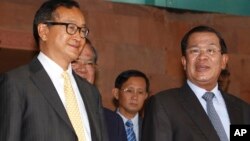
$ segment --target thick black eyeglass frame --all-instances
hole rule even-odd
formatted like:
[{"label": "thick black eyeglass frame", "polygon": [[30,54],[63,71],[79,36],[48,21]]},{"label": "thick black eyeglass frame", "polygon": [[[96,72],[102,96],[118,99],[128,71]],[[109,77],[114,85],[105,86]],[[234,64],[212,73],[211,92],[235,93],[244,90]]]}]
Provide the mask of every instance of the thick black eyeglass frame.
[{"label": "thick black eyeglass frame", "polygon": [[[79,31],[79,34],[81,31],[85,31],[84,32],[83,36],[82,34],[79,35],[83,38],[86,38],[88,36],[89,30],[87,27],[80,27],[73,23],[69,23],[59,22],[54,22],[46,21],[48,22],[44,22],[44,24],[51,25],[65,25],[66,27],[66,32],[71,35],[77,34],[75,33],[78,31]],[[77,30],[76,29],[74,33],[69,33],[68,31],[68,27],[69,25],[73,25],[76,26],[78,30]],[[85,30],[82,30],[83,29]]]}]

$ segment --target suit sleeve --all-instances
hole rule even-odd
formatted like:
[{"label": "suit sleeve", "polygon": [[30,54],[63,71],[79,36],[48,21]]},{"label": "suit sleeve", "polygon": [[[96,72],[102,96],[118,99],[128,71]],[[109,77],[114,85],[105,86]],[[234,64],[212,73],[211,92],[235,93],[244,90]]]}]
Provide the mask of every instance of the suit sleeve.
[{"label": "suit sleeve", "polygon": [[164,102],[164,100],[163,100],[158,97],[152,96],[146,105],[145,109],[145,113],[143,122],[142,137],[142,141],[171,141],[173,140],[172,135],[172,129],[168,115],[166,109],[161,102]]},{"label": "suit sleeve", "polygon": [[22,118],[22,109],[23,105],[21,104],[23,101],[14,82],[9,79],[7,74],[2,74],[0,77],[0,140],[3,141],[19,141],[20,139],[21,133],[21,129],[20,131],[22,124],[21,125]]}]

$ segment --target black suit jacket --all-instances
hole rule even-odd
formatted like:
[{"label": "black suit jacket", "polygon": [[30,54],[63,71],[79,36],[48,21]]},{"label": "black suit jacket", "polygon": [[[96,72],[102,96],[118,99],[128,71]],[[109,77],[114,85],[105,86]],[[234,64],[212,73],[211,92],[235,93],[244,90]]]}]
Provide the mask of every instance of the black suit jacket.
[{"label": "black suit jacket", "polygon": [[116,113],[115,112],[110,110],[106,108],[104,108],[104,113],[106,121],[107,129],[108,129],[109,139],[111,141],[127,141],[126,133],[123,121],[121,117]]},{"label": "black suit jacket", "polygon": [[[142,141],[220,141],[218,136],[206,113],[200,103],[196,96],[186,83],[183,87],[164,91],[151,97],[148,104],[146,105],[145,114],[143,125]],[[250,124],[250,109],[248,104],[239,99],[234,96],[222,92],[222,95],[225,101],[229,116],[231,124]]]},{"label": "black suit jacket", "polygon": [[[36,57],[30,64],[21,67],[9,72],[5,73],[0,76],[0,140],[3,141],[77,141],[77,137],[58,94],[53,84],[45,70]],[[92,141],[108,141],[108,136],[107,136],[100,96],[98,90],[93,86],[73,73],[87,111],[91,132]]]}]

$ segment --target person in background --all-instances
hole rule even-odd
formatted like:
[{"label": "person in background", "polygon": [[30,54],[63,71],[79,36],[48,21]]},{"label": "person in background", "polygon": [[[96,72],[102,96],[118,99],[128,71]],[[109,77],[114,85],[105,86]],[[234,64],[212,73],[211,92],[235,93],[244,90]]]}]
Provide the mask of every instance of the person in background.
[{"label": "person in background", "polygon": [[226,68],[227,69],[223,69],[220,74],[218,81],[218,84],[219,88],[225,92],[228,92],[228,90],[230,82],[230,73],[228,69]]},{"label": "person in background", "polygon": [[97,54],[96,50],[92,45],[92,44],[88,38],[86,38],[86,43],[83,50],[79,56],[78,59],[72,62],[72,67],[75,72],[80,76],[83,78],[85,78],[89,83],[94,84],[96,78],[97,62]]},{"label": "person in background", "polygon": [[28,64],[0,75],[0,140],[3,141],[108,141],[108,137],[104,120],[103,112],[100,95],[97,89],[81,78],[72,71],[71,64],[73,60],[77,59],[85,44],[85,39],[89,33],[84,16],[77,2],[72,0],[50,0],[44,2],[35,15],[33,26],[33,34],[36,42],[40,50],[39,54]]},{"label": "person in background", "polygon": [[150,85],[149,80],[146,75],[142,72],[137,70],[128,70],[120,73],[117,77],[115,81],[115,85],[113,89],[112,88],[112,92],[116,101],[117,109],[117,113],[122,117],[126,130],[127,136],[127,140],[130,141],[140,141],[141,139],[142,118],[140,117],[139,116],[139,111],[142,110],[144,103],[147,98],[149,94],[149,89]]},{"label": "person in background", "polygon": [[[94,85],[97,72],[97,62],[98,56],[96,50],[92,44],[91,44],[90,40],[86,38],[86,43],[80,55],[77,60],[72,62],[72,67],[75,72],[80,76],[85,79],[90,83]],[[107,127],[109,136],[109,141],[127,141],[126,137],[125,128],[123,124],[123,122],[120,116],[114,112],[106,108],[103,108]]]},{"label": "person in background", "polygon": [[175,88],[163,91],[151,97],[148,102],[145,108],[145,113],[143,127],[143,141],[222,141],[229,141],[229,134],[230,124],[250,124],[250,113],[249,104],[232,95],[218,89],[218,79],[222,69],[226,67],[228,59],[227,48],[223,38],[219,32],[212,28],[207,26],[198,26],[193,28],[183,36],[181,43],[182,55],[181,60],[183,67],[186,73],[187,79],[183,86],[179,88]]}]

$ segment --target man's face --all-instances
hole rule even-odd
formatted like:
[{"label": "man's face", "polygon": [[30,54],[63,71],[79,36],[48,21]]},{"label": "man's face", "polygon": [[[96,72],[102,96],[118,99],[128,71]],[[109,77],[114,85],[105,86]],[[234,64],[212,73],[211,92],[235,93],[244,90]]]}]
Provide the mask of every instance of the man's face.
[{"label": "man's face", "polygon": [[72,63],[72,67],[75,72],[80,76],[85,79],[92,84],[94,84],[96,68],[94,60],[94,54],[89,45],[90,44],[86,44],[79,57],[76,61]]},{"label": "man's face", "polygon": [[148,94],[146,91],[146,83],[143,77],[130,77],[122,86],[117,92],[114,96],[118,100],[119,104],[119,109],[122,114],[126,117],[132,118],[135,114],[141,110],[148,95]]},{"label": "man's face", "polygon": [[220,46],[218,37],[214,33],[208,32],[196,32],[198,33],[193,33],[190,37],[188,41],[188,44],[186,52],[186,58],[184,55],[182,58],[182,63],[186,71],[187,77],[190,81],[199,86],[207,90],[210,90],[215,87],[216,84],[221,70],[225,68],[228,58],[229,57],[225,54],[221,54],[221,46]]},{"label": "man's face", "polygon": [[[79,30],[74,34],[72,35],[68,34],[66,30],[66,26],[64,25],[47,25],[43,24],[39,30],[39,34],[41,38],[42,41],[44,41],[41,46],[41,51],[42,51],[49,57],[57,63],[62,66],[68,67],[67,66],[68,64],[74,60],[76,60],[82,50],[85,43],[85,38],[80,37]],[[72,23],[78,26],[79,27],[85,27],[85,19],[82,13],[79,9],[74,7],[72,8],[58,7],[60,8],[57,8],[54,14],[54,20],[50,22],[68,23]]]}]

